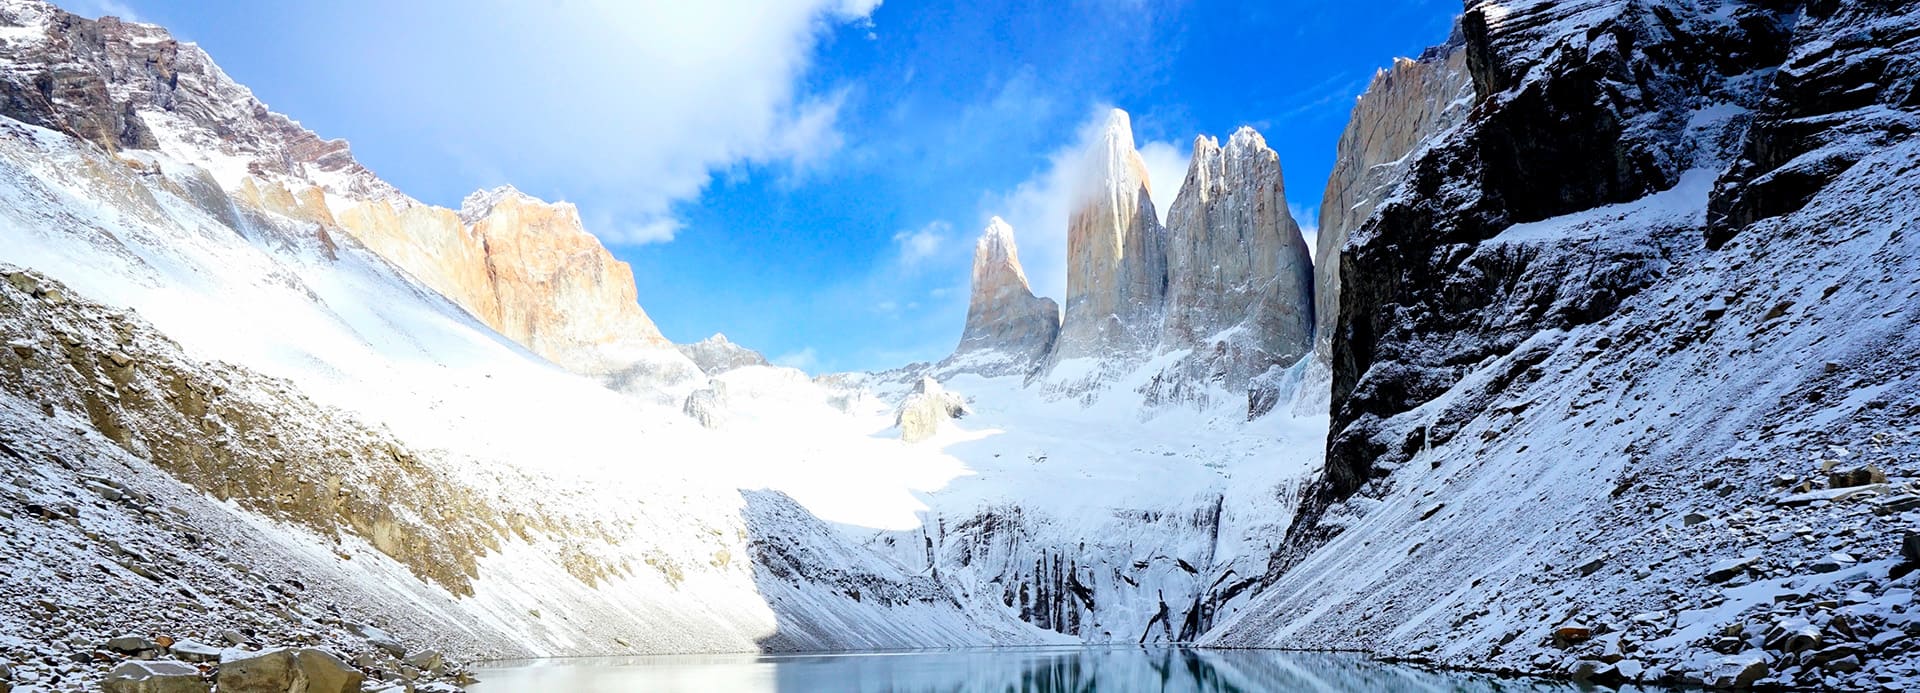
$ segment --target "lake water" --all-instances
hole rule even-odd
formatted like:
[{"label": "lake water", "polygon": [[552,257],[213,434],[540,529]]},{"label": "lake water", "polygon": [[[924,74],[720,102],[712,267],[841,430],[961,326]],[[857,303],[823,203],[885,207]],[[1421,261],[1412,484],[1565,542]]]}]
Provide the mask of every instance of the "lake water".
[{"label": "lake water", "polygon": [[786,655],[720,655],[563,659],[491,664],[475,668],[480,682],[468,688],[471,693],[512,693],[560,691],[579,693],[680,692],[811,692],[821,691],[981,693],[1121,692],[1190,693],[1277,691],[1443,691],[1450,693],[1593,690],[1564,683],[1509,679],[1474,674],[1442,673],[1376,662],[1358,655],[1247,650],[1224,651],[1158,647],[1072,647]]}]

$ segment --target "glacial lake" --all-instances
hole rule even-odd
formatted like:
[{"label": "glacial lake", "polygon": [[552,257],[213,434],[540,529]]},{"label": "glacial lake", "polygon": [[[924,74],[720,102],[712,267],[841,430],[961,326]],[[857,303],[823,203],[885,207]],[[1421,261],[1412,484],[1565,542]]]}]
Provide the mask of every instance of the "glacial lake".
[{"label": "glacial lake", "polygon": [[[568,691],[574,693],[687,692],[814,692],[821,691],[981,693],[1082,693],[1138,691],[1192,693],[1282,691],[1350,692],[1427,691],[1454,693],[1594,690],[1568,683],[1531,679],[1511,679],[1468,673],[1433,672],[1409,666],[1381,663],[1359,655],[1258,650],[1197,650],[1181,648],[1116,646],[879,652],[788,655],[717,655],[558,659],[487,663],[474,667],[480,682],[469,687],[470,693],[522,693],[536,691]],[[1628,687],[1624,691],[1668,690]]]}]

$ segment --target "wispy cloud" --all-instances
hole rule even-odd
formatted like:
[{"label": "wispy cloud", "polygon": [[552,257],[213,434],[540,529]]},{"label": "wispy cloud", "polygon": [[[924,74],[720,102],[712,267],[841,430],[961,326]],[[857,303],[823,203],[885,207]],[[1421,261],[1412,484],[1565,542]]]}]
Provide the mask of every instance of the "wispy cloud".
[{"label": "wispy cloud", "polygon": [[812,347],[806,347],[799,350],[775,356],[768,360],[774,365],[799,369],[812,374],[820,368],[820,361],[817,351]]},{"label": "wispy cloud", "polygon": [[917,229],[897,232],[893,237],[899,263],[911,268],[939,255],[951,243],[952,225],[944,221],[935,221]]},{"label": "wispy cloud", "polygon": [[1319,207],[1295,202],[1288,202],[1289,212],[1299,227],[1305,239],[1310,256],[1316,252],[1316,242],[1318,231],[1318,215]]}]

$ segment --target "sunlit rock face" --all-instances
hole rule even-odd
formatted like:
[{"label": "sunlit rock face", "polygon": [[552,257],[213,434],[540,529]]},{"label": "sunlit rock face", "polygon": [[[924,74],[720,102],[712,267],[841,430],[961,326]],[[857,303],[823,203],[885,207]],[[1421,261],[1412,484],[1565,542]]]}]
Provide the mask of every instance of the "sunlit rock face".
[{"label": "sunlit rock face", "polygon": [[1060,330],[1060,312],[1057,302],[1033,294],[1019,259],[1013,228],[995,216],[977,242],[972,274],[972,289],[965,329],[950,361],[962,369],[993,375],[1028,372],[1052,349]]},{"label": "sunlit rock face", "polygon": [[567,203],[546,203],[507,187],[470,195],[463,203],[460,217],[485,244],[488,269],[501,307],[497,330],[566,368],[583,372],[602,371],[625,363],[627,351],[670,346],[639,305],[630,265],[615,259],[582,225],[575,206]]},{"label": "sunlit rock face", "polygon": [[500,306],[489,271],[485,243],[466,226],[454,210],[404,201],[372,200],[350,205],[336,215],[341,225],[360,242],[425,285],[453,301],[490,326],[499,327]]},{"label": "sunlit rock face", "polygon": [[625,369],[638,360],[671,361],[680,374],[668,379],[676,382],[697,377],[697,368],[672,348],[638,304],[630,266],[614,258],[583,226],[572,204],[543,202],[507,186],[469,196],[458,213],[443,208],[373,199],[345,208],[338,217],[341,225],[371,249],[457,303],[504,336],[563,367],[588,375],[604,375]]},{"label": "sunlit rock face", "polygon": [[1054,361],[1141,351],[1152,345],[1158,335],[1160,312],[1167,286],[1165,231],[1157,221],[1146,166],[1135,147],[1128,114],[1117,109],[1112,112],[1100,139],[1085,155],[1068,228],[1068,272],[1064,315]]},{"label": "sunlit rock face", "polygon": [[[673,350],[638,305],[630,267],[615,259],[584,229],[572,205],[545,203],[507,188],[474,195],[460,213],[410,200],[357,162],[344,140],[325,140],[265,106],[221,71],[199,47],[178,41],[160,27],[104,18],[89,21],[42,2],[0,2],[0,26],[10,30],[0,45],[0,116],[68,133],[138,162],[148,149],[200,167],[231,199],[234,209],[224,209],[215,195],[198,195],[210,215],[244,229],[238,212],[259,211],[299,221],[330,250],[345,232],[506,337],[569,370],[626,383],[689,380],[697,377],[697,368]],[[644,362],[646,378],[637,377],[633,367]]]},{"label": "sunlit rock face", "polygon": [[1417,59],[1397,58],[1390,68],[1379,70],[1356,104],[1337,148],[1337,158],[1321,203],[1315,247],[1315,351],[1324,362],[1331,353],[1331,336],[1339,306],[1340,281],[1338,255],[1350,232],[1366,220],[1380,202],[1391,194],[1413,158],[1408,155],[1434,135],[1458,125],[1476,101],[1461,35],[1457,30],[1447,44],[1430,48]]},{"label": "sunlit rock face", "polygon": [[1204,365],[1202,376],[1214,375],[1229,388],[1239,388],[1270,366],[1289,364],[1309,352],[1312,333],[1312,263],[1304,238],[1288,210],[1279,158],[1256,131],[1244,127],[1230,137],[1225,147],[1209,136],[1196,139],[1188,175],[1168,214],[1168,287],[1161,350],[1191,350]]}]

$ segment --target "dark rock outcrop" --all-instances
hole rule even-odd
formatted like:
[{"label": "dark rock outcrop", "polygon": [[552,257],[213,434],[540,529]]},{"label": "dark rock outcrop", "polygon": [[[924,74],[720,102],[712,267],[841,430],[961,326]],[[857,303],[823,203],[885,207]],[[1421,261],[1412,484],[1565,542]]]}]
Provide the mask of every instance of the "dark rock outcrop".
[{"label": "dark rock outcrop", "polygon": [[[1461,21],[1467,61],[1480,103],[1465,122],[1412,163],[1401,191],[1354,232],[1340,259],[1340,312],[1332,337],[1332,420],[1324,491],[1339,497],[1365,483],[1374,464],[1404,459],[1421,441],[1382,438],[1385,421],[1443,393],[1483,359],[1507,352],[1528,332],[1557,326],[1552,320],[1522,323],[1521,331],[1490,336],[1482,326],[1501,321],[1502,296],[1470,289],[1522,282],[1519,264],[1488,261],[1475,247],[1512,226],[1633,199],[1674,187],[1689,168],[1717,166],[1738,136],[1740,120],[1695,118],[1696,113],[1753,105],[1759,78],[1782,58],[1792,13],[1764,3],[1700,7],[1623,0],[1615,2],[1471,3]],[[1589,310],[1560,313],[1560,326],[1592,321],[1615,303],[1593,302]],[[1559,279],[1537,275],[1526,280],[1556,285]]]},{"label": "dark rock outcrop", "polygon": [[1709,211],[1707,238],[1710,247],[1718,248],[1755,221],[1794,212],[1829,183],[1870,153],[1920,133],[1920,39],[1920,23],[1909,18],[1920,6],[1910,2],[1843,2],[1831,0],[1807,3],[1793,36],[1791,53],[1773,76],[1765,98],[1756,110],[1744,148],[1720,183]]},{"label": "dark rock outcrop", "polygon": [[1396,59],[1390,68],[1379,70],[1356,104],[1338,144],[1336,162],[1321,203],[1316,237],[1314,302],[1315,310],[1315,352],[1324,362],[1331,359],[1331,338],[1339,311],[1340,279],[1338,257],[1349,234],[1371,216],[1375,208],[1396,190],[1413,157],[1414,150],[1462,121],[1476,101],[1467,66],[1464,38],[1457,29],[1448,43],[1428,50],[1417,59]]}]

